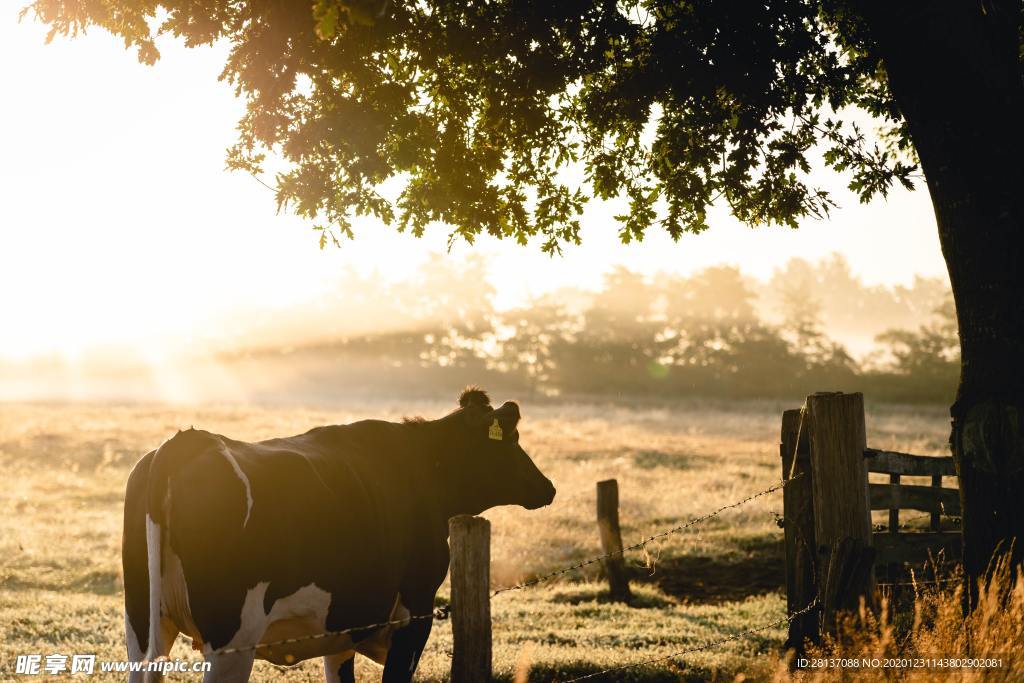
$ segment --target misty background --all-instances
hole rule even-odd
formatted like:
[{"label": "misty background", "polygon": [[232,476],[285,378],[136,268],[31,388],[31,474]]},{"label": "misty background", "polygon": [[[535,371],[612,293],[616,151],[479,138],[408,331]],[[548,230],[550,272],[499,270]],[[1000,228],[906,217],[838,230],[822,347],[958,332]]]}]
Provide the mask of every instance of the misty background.
[{"label": "misty background", "polygon": [[949,402],[955,389],[959,362],[955,316],[946,280],[916,276],[911,285],[864,285],[839,253],[815,263],[795,257],[766,280],[748,276],[732,265],[713,266],[689,275],[666,273],[642,274],[617,265],[598,288],[566,287],[541,294],[514,308],[500,308],[498,287],[488,278],[488,256],[455,259],[436,252],[398,283],[351,268],[340,272],[334,284],[302,303],[269,306],[218,320],[172,354],[100,347],[72,356],[62,353],[0,362],[4,399],[240,400],[308,403],[371,395],[434,396],[472,382],[526,398],[581,396],[628,398],[692,396],[743,398],[795,398],[820,390],[864,391],[873,401]]}]

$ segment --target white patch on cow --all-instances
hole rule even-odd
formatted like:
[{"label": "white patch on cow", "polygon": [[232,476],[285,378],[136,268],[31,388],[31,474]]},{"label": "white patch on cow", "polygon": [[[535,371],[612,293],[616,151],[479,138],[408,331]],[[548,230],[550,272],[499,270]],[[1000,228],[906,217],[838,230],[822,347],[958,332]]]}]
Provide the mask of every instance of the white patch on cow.
[{"label": "white patch on cow", "polygon": [[323,663],[324,671],[325,683],[342,683],[341,672],[343,665],[351,660],[355,654],[354,650],[339,654],[333,654],[325,655]]},{"label": "white patch on cow", "polygon": [[325,630],[327,612],[331,601],[330,594],[311,583],[288,596],[276,600],[267,614],[263,609],[269,582],[263,581],[247,591],[241,608],[240,627],[225,648],[248,647],[261,643],[266,643],[305,635],[322,634]]},{"label": "white patch on cow", "polygon": [[[263,609],[264,597],[270,582],[262,581],[247,591],[240,613],[240,627],[233,637],[224,647],[229,648],[250,647],[258,643],[267,625],[267,615]],[[211,645],[205,644],[205,650],[212,650]]]},{"label": "white patch on cow", "polygon": [[[311,583],[274,602],[268,614],[263,608],[269,582],[261,582],[247,591],[240,614],[240,627],[225,648],[241,648],[257,646],[256,657],[283,665],[289,665],[311,658],[331,655],[346,656],[357,651],[381,664],[385,662],[394,630],[408,623],[410,614],[397,595],[388,619],[400,623],[382,628],[355,645],[348,634],[325,637],[327,616],[331,601],[331,594]],[[215,654],[210,644],[204,644],[204,654],[209,657]],[[293,643],[280,643],[290,639],[298,639]]]},{"label": "white patch on cow", "polygon": [[245,488],[247,503],[247,509],[245,519],[243,522],[243,527],[246,526],[250,516],[253,504],[253,499],[250,482],[248,478],[241,469],[233,455],[226,449],[222,449],[223,454],[234,470],[236,474],[242,482]]},{"label": "white patch on cow", "polygon": [[268,616],[270,623],[287,619],[311,619],[320,623],[326,623],[327,612],[331,601],[331,595],[311,582],[287,597],[275,601]]},{"label": "white patch on cow", "polygon": [[160,632],[161,602],[162,594],[162,583],[160,553],[161,549],[161,528],[147,512],[146,520],[147,556],[149,595],[149,624],[148,645],[146,659],[153,660],[161,655]]}]

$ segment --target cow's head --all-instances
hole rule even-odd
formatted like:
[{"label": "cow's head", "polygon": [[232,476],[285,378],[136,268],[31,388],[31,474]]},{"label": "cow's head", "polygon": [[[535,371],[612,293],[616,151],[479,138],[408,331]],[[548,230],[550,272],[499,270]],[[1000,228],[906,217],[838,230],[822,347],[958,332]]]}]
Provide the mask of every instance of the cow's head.
[{"label": "cow's head", "polygon": [[520,412],[517,403],[507,402],[496,409],[492,407],[485,392],[475,387],[464,391],[460,397],[460,409],[450,416],[462,435],[455,476],[460,498],[464,498],[470,508],[463,512],[476,513],[497,505],[518,505],[532,510],[551,504],[555,494],[555,488],[550,480],[544,476],[520,445],[518,427]]}]

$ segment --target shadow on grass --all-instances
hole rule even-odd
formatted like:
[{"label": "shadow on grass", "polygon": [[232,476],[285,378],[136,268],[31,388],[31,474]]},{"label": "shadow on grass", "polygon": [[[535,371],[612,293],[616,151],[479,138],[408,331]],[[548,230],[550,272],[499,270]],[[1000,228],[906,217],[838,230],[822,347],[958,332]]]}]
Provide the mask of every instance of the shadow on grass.
[{"label": "shadow on grass", "polygon": [[23,590],[42,590],[57,593],[88,593],[96,595],[114,595],[120,593],[121,589],[119,573],[113,571],[91,570],[84,574],[68,578],[63,578],[57,575],[44,574],[29,576],[9,576],[0,580],[0,589],[11,592]]},{"label": "shadow on grass", "polygon": [[717,463],[717,459],[712,456],[689,453],[673,453],[657,450],[637,450],[631,453],[631,457],[635,466],[641,469],[652,469],[660,467],[678,470],[690,470],[707,467]]},{"label": "shadow on grass", "polygon": [[[616,602],[612,599],[609,590],[597,590],[580,588],[560,591],[550,597],[551,602],[563,604],[576,605],[592,602],[600,604],[611,604]],[[663,608],[671,606],[674,602],[649,593],[639,594],[635,593],[627,606],[638,609]]]},{"label": "shadow on grass", "polygon": [[[702,669],[677,667],[666,661],[660,663],[663,668],[659,669],[637,667],[600,673],[607,667],[582,663],[573,665],[550,666],[541,663],[531,667],[527,679],[528,683],[550,683],[554,681],[566,681],[583,676],[599,674],[586,680],[598,683],[679,683],[683,681],[690,683],[704,682],[712,678],[711,672]],[[498,676],[493,679],[496,681],[513,681],[513,676]]]},{"label": "shadow on grass", "polygon": [[655,565],[653,573],[642,567],[631,567],[631,582],[655,584],[664,593],[683,603],[700,604],[718,604],[745,599],[750,596],[774,593],[785,590],[785,566],[784,541],[780,536],[754,538],[744,544],[744,557],[726,559],[712,556],[680,556],[663,558]]},{"label": "shadow on grass", "polygon": [[713,456],[690,453],[645,449],[628,449],[616,448],[581,451],[565,454],[564,458],[572,462],[611,461],[625,459],[630,460],[635,467],[646,470],[661,468],[689,471],[708,468],[719,463],[718,457]]}]

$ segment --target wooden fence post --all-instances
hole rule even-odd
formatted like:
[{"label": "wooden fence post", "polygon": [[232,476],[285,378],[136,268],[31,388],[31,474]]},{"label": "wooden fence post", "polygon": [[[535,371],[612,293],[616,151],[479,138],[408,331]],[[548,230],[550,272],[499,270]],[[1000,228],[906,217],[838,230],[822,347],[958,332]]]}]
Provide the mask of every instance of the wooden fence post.
[{"label": "wooden fence post", "polygon": [[453,644],[451,679],[453,683],[478,683],[491,680],[492,666],[492,638],[490,612],[490,522],[484,518],[462,515],[449,519],[451,593]]},{"label": "wooden fence post", "polygon": [[[815,548],[813,499],[807,429],[801,425],[801,410],[796,409],[783,412],[780,445],[783,480],[795,479],[787,483],[783,491],[784,523],[786,562],[787,606],[789,615],[802,610],[813,601],[817,594],[815,570],[816,552]],[[794,648],[802,654],[804,641],[819,642],[818,615],[814,610],[790,621],[786,648]]]},{"label": "wooden fence post", "polygon": [[[866,434],[862,393],[817,393],[807,397],[805,421],[808,431],[811,459],[811,471],[815,532],[815,540],[818,545],[817,562],[817,583],[823,618],[822,628],[829,632],[835,629],[834,613],[857,604],[862,597],[873,605],[874,586],[872,530],[865,458]],[[830,574],[839,592],[827,593],[826,588]]]},{"label": "wooden fence post", "polygon": [[611,600],[629,603],[632,597],[629,585],[625,562],[622,552],[623,548],[618,511],[618,491],[617,480],[609,479],[597,483],[597,521],[603,554],[612,556],[602,561],[609,583]]}]

